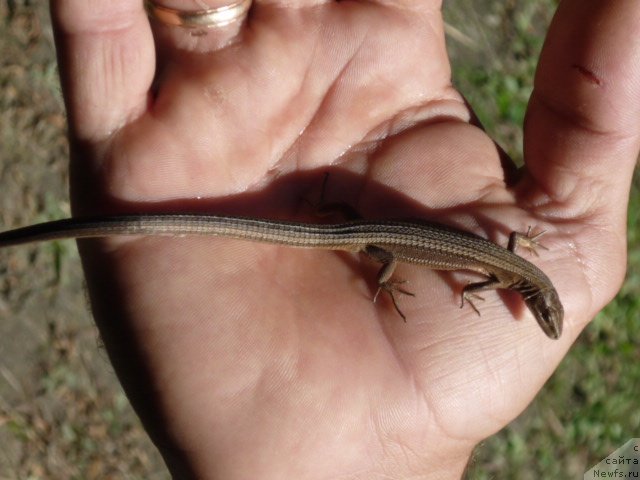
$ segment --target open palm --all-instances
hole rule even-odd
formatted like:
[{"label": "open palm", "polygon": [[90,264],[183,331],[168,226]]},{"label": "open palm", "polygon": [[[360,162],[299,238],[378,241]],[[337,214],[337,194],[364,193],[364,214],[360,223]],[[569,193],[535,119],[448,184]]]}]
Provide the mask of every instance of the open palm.
[{"label": "open palm", "polygon": [[[324,172],[331,172],[325,200],[350,202],[367,218],[424,216],[467,229],[503,244],[510,230],[546,229],[541,257],[533,259],[554,281],[566,310],[564,335],[557,342],[547,339],[516,296],[486,293],[479,318],[470,308],[458,309],[460,289],[470,277],[440,274],[410,266],[396,270],[417,296],[399,299],[408,322],[401,322],[386,297],[372,304],[377,266],[366,259],[331,252],[298,250],[222,239],[190,238],[115,239],[81,244],[95,316],[114,363],[134,405],[176,476],[204,478],[432,478],[460,476],[473,445],[511,421],[530,402],[586,323],[617,292],[625,267],[625,205],[640,137],[640,51],[624,39],[640,29],[640,9],[632,2],[563,2],[549,36],[529,110],[525,142],[526,171],[516,173],[485,133],[470,123],[471,112],[451,84],[439,1],[405,0],[390,2],[279,2],[256,0],[246,25],[204,35],[154,24],[155,41],[139,0],[96,2],[61,0],[52,4],[72,138],[73,193],[76,213],[190,211],[310,219]],[[195,8],[191,1],[173,1],[173,8]]]}]

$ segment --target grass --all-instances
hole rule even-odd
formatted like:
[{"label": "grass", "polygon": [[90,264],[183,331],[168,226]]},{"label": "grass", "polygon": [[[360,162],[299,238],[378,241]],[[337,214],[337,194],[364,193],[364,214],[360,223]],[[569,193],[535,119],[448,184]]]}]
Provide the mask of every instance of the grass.
[{"label": "grass", "polygon": [[106,360],[100,363],[95,346],[86,345],[95,336],[90,326],[78,329],[60,328],[57,321],[48,324],[48,334],[40,346],[36,389],[31,390],[28,400],[5,413],[4,427],[21,447],[12,469],[14,475],[0,478],[67,478],[72,480],[114,478],[167,478],[163,475],[154,477],[151,473],[158,468],[157,461],[144,432],[137,423],[131,421],[130,407],[122,391],[94,381],[94,367],[106,366]]}]

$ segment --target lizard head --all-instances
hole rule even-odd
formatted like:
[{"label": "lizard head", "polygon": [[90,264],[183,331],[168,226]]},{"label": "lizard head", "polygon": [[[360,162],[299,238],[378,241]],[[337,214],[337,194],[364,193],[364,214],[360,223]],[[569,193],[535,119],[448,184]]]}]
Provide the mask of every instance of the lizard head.
[{"label": "lizard head", "polygon": [[555,289],[551,288],[541,290],[535,294],[524,297],[525,302],[535,317],[538,323],[546,335],[552,339],[557,339],[561,336],[563,324],[564,311],[558,295]]}]

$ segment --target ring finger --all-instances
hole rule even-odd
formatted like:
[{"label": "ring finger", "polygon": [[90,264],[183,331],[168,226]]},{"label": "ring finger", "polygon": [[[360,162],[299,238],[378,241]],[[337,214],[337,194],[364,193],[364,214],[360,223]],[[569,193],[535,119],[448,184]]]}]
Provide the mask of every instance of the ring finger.
[{"label": "ring finger", "polygon": [[145,11],[147,11],[158,47],[165,54],[172,50],[204,53],[214,51],[224,47],[238,39],[245,25],[253,0],[144,0]]}]

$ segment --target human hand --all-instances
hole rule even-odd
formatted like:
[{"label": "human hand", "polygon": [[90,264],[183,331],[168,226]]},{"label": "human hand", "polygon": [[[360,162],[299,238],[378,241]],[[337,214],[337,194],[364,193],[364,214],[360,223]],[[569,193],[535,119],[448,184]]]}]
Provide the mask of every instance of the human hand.
[{"label": "human hand", "polygon": [[[634,2],[563,1],[543,53],[525,129],[525,171],[515,184],[505,181],[510,172],[490,138],[469,122],[471,113],[451,84],[438,1],[356,2],[282,4],[257,0],[247,24],[194,37],[185,30],[154,25],[158,51],[140,1],[57,0],[52,6],[71,133],[75,212],[208,210],[284,217],[296,215],[308,182],[300,180],[331,167],[354,174],[331,181],[330,190],[341,191],[366,217],[412,215],[423,210],[502,242],[509,229],[521,230],[531,224],[548,231],[543,241],[550,250],[535,260],[557,286],[567,315],[562,339],[548,341],[526,310],[514,308],[509,298],[487,293],[480,319],[470,309],[458,310],[455,293],[440,275],[412,267],[398,269],[419,297],[400,299],[409,322],[402,323],[388,304],[371,304],[375,266],[330,252],[302,251],[221,239],[138,238],[81,245],[95,315],[113,362],[135,406],[175,475],[202,478],[459,477],[474,445],[509,422],[529,403],[587,322],[617,292],[625,267],[625,208],[631,174],[639,148],[640,52],[628,39],[640,28],[640,11]],[[388,201],[388,192],[402,192],[404,206]],[[193,10],[195,2],[174,0],[169,6]]]}]

